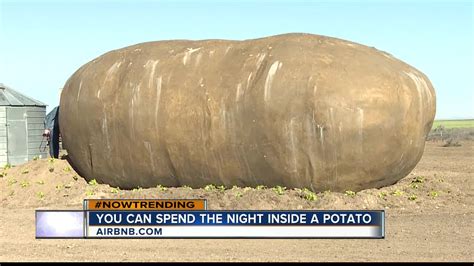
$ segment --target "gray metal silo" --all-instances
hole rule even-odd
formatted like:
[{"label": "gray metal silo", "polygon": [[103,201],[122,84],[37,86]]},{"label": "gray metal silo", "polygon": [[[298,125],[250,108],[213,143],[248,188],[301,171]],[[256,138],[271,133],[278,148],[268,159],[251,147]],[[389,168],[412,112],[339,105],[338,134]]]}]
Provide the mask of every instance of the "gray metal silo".
[{"label": "gray metal silo", "polygon": [[0,83],[0,167],[8,163],[12,165],[18,165],[33,159],[34,157],[47,158],[47,152],[40,148],[43,138],[44,124],[44,120],[46,112],[46,104],[26,96]]}]

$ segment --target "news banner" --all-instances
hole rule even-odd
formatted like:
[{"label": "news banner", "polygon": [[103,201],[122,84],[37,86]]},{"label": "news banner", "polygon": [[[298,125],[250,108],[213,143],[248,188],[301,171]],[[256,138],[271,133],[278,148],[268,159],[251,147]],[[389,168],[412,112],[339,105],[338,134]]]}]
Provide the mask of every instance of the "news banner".
[{"label": "news banner", "polygon": [[384,238],[385,233],[384,224],[384,210],[370,211],[362,210],[358,211],[312,210],[297,211],[289,210],[281,210],[277,211],[269,210],[260,211],[228,210],[208,210],[206,199],[85,199],[83,210],[36,210],[36,238],[40,239],[49,238],[198,238]]}]

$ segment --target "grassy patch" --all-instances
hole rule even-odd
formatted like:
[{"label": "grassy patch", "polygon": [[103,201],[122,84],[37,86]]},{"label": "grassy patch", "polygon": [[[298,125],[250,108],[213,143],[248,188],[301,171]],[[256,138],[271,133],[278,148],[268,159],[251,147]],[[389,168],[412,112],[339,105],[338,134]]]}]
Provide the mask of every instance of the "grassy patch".
[{"label": "grassy patch", "polygon": [[157,188],[161,191],[164,191],[169,190],[167,188],[159,184],[158,186],[157,184]]},{"label": "grassy patch", "polygon": [[212,184],[208,184],[210,185],[206,185],[204,188],[204,190],[208,191],[212,191],[216,190],[216,186]]},{"label": "grassy patch", "polygon": [[424,177],[422,176],[416,176],[416,178],[415,176],[411,182],[413,184],[419,184],[424,183]]},{"label": "grassy patch", "polygon": [[44,199],[45,195],[45,193],[44,193],[40,191],[40,192],[37,193],[37,197],[40,199]]},{"label": "grassy patch", "polygon": [[24,180],[20,182],[20,186],[23,188],[25,188],[29,186],[30,184],[28,181]]},{"label": "grassy patch", "polygon": [[407,198],[411,201],[415,201],[417,198],[417,196],[415,195],[411,195]]},{"label": "grassy patch", "polygon": [[286,187],[278,186],[275,187],[271,189],[278,195],[283,195],[286,189]]},{"label": "grassy patch", "polygon": [[143,188],[139,186],[140,187],[134,188],[133,187],[132,192],[140,192],[144,189]]},{"label": "grassy patch", "polygon": [[345,191],[345,195],[347,196],[354,197],[356,196],[356,192],[349,190],[347,191]]},{"label": "grassy patch", "polygon": [[54,165],[55,159],[53,158],[49,158],[48,161],[49,164],[48,169],[49,172],[54,172]]},{"label": "grassy patch", "polygon": [[118,194],[119,192],[119,188],[111,188],[110,192],[114,194]]},{"label": "grassy patch", "polygon": [[309,201],[316,201],[318,198],[316,194],[312,191],[306,188],[304,188],[301,192],[303,196],[303,198]]},{"label": "grassy patch", "polygon": [[137,191],[140,192],[144,189],[143,188],[139,186],[138,185]]},{"label": "grassy patch", "polygon": [[98,184],[96,180],[97,179],[93,179],[89,181],[88,184],[93,186],[97,186]]},{"label": "grassy patch", "polygon": [[404,194],[404,192],[397,189],[398,190],[393,191],[392,194],[392,195],[396,196],[400,196]]},{"label": "grassy patch", "polygon": [[465,120],[435,120],[433,124],[432,129],[434,129],[440,126],[442,126],[445,128],[473,128],[474,126],[474,119],[467,119]]}]

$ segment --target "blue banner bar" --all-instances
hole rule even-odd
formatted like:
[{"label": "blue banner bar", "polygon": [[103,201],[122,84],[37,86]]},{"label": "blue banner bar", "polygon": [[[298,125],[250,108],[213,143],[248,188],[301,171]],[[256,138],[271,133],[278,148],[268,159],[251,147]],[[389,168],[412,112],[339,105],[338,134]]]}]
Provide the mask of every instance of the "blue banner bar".
[{"label": "blue banner bar", "polygon": [[325,225],[330,226],[339,225],[362,226],[383,226],[384,211],[195,211],[191,212],[183,211],[88,211],[88,226],[112,226],[116,225],[127,226],[134,226],[176,225],[211,226],[221,225],[226,226],[233,225],[237,226],[248,225],[260,225],[264,226],[279,225],[294,225],[304,226]]}]

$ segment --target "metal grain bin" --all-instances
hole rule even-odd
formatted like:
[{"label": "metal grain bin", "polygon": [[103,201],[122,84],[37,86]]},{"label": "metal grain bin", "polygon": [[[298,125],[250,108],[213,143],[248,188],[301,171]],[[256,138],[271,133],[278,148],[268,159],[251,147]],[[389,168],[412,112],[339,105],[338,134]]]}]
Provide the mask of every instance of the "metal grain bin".
[{"label": "metal grain bin", "polygon": [[40,149],[40,145],[42,144],[44,127],[44,120],[46,112],[46,104],[26,96],[0,83],[0,167],[8,163],[14,165],[21,164],[33,159],[34,157],[47,158],[47,150]]}]

